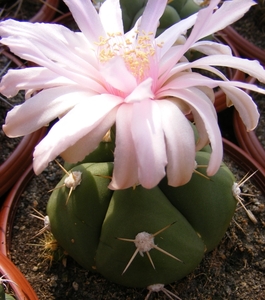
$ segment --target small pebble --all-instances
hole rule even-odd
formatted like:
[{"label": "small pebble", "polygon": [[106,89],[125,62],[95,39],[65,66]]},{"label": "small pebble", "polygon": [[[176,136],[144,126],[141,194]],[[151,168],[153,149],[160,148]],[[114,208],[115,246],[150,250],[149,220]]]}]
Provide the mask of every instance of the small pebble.
[{"label": "small pebble", "polygon": [[74,281],[72,284],[73,287],[75,291],[78,291],[78,287],[79,287],[78,283]]},{"label": "small pebble", "polygon": [[36,272],[37,270],[38,272],[38,267],[36,266],[35,265],[32,269],[32,271]]}]

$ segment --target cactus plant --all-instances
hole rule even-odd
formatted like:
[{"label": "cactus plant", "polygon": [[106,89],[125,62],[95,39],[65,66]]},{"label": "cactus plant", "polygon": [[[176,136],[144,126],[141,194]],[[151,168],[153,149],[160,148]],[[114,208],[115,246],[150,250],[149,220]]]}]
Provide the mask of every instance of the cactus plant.
[{"label": "cactus plant", "polygon": [[218,172],[212,178],[207,178],[204,171],[211,155],[207,152],[199,151],[196,156],[197,169],[189,183],[180,187],[169,187],[165,178],[158,186],[152,189],[146,189],[140,186],[127,189],[113,191],[107,188],[111,178],[113,167],[113,162],[95,162],[79,164],[69,172],[82,172],[81,183],[72,192],[67,203],[69,188],[63,185],[67,175],[57,184],[59,188],[54,190],[47,205],[47,211],[50,221],[51,230],[60,245],[81,265],[91,271],[97,271],[110,280],[122,285],[136,287],[145,287],[155,284],[167,284],[183,277],[195,269],[202,259],[206,251],[210,251],[219,243],[227,228],[234,212],[236,204],[232,189],[235,180],[228,168],[223,163]]}]

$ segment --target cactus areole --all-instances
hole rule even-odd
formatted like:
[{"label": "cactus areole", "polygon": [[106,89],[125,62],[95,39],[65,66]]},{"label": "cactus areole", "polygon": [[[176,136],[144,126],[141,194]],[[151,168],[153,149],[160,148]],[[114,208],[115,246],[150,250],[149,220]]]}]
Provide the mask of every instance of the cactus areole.
[{"label": "cactus areole", "polygon": [[[162,180],[159,185],[151,189],[146,189],[141,186],[115,191],[108,189],[113,169],[113,162],[85,162],[75,166],[69,172],[81,172],[81,182],[71,193],[69,198],[69,188],[64,184],[67,174],[58,184],[59,188],[54,190],[47,205],[47,211],[50,221],[51,230],[58,242],[80,265],[89,270],[98,272],[108,279],[119,284],[132,287],[145,287],[155,284],[167,284],[180,279],[195,269],[202,259],[205,253],[215,248],[222,238],[229,224],[235,210],[236,202],[232,192],[232,187],[235,180],[228,168],[223,164],[214,176],[207,178],[205,165],[209,162],[210,153],[199,151],[196,156],[197,168],[189,182],[181,187],[174,187],[168,186],[166,179]],[[85,159],[89,161],[89,156]]]}]

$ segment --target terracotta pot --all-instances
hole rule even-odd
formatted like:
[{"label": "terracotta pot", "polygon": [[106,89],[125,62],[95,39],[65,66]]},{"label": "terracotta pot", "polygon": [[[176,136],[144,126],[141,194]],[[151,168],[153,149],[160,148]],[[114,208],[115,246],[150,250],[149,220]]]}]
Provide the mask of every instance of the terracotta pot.
[{"label": "terracotta pot", "polygon": [[57,11],[57,8],[59,4],[59,0],[46,0],[41,8],[34,17],[33,17],[28,21],[33,22],[50,22],[54,17]]},{"label": "terracotta pot", "polygon": [[10,284],[18,300],[26,299],[29,300],[38,300],[38,298],[31,286],[24,276],[19,270],[11,261],[7,256],[9,251],[10,241],[11,236],[10,235],[12,226],[14,219],[15,213],[12,211],[14,208],[15,212],[20,196],[28,182],[33,175],[33,170],[31,164],[24,173],[16,183],[3,204],[0,211],[0,264],[0,273],[6,277],[4,278],[11,280]]},{"label": "terracotta pot", "polygon": [[[33,133],[22,138],[22,139],[11,155],[7,159],[5,162],[0,165],[0,176],[1,180],[0,191],[0,196],[6,193],[13,185],[23,173],[27,167],[31,164],[32,160],[32,155],[34,148],[38,142],[42,139],[46,132],[45,127]],[[4,50],[2,54],[13,61],[18,67],[24,67],[22,62],[17,58],[9,52]]]},{"label": "terracotta pot", "polygon": [[263,65],[265,65],[265,51],[255,45],[246,39],[235,30],[232,26],[229,26],[222,30],[222,33],[225,35],[233,42],[234,46],[240,54],[242,56],[251,59],[257,60]]}]

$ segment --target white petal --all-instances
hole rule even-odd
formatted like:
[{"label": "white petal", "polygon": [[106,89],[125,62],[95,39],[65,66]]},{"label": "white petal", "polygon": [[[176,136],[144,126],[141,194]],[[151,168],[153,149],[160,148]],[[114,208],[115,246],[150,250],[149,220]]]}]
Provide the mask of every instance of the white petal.
[{"label": "white petal", "polygon": [[7,115],[5,124],[2,128],[9,137],[13,137],[26,135],[33,132],[42,127],[47,125],[51,121],[64,114],[74,107],[78,103],[84,101],[89,101],[89,97],[95,94],[85,90],[81,90],[71,86],[64,86],[43,90],[22,104],[14,107]]},{"label": "white petal", "polygon": [[116,107],[109,112],[109,113],[105,115],[104,119],[99,122],[96,127],[90,130],[88,134],[78,140],[74,145],[67,148],[64,152],[60,153],[60,156],[66,161],[72,163],[76,163],[83,160],[86,156],[97,148],[102,139],[106,133],[111,127],[114,124],[116,115]]},{"label": "white petal", "polygon": [[149,0],[146,5],[146,7],[143,13],[139,29],[140,35],[143,30],[146,34],[153,33],[151,34],[155,35],[159,22],[160,17],[162,16],[166,6],[167,2],[166,0],[158,0],[160,1],[154,0]]},{"label": "white petal", "polygon": [[190,179],[193,173],[194,168],[195,150],[195,142],[194,133],[192,128],[187,119],[177,105],[169,101],[165,100],[156,101],[160,109],[163,130],[165,135],[166,148],[168,163],[166,168],[168,180],[168,184],[172,186],[179,186],[187,183]]},{"label": "white petal", "polygon": [[[170,96],[179,98],[189,104],[192,109],[195,121],[196,123],[196,119],[199,120],[199,124],[202,124],[204,126],[199,125],[199,129],[200,139],[202,138],[205,139],[206,134],[202,131],[206,131],[209,137],[211,144],[212,152],[208,168],[207,169],[207,174],[210,176],[214,175],[218,170],[220,166],[222,159],[223,151],[221,135],[218,125],[215,111],[213,105],[203,92],[195,88],[191,88],[184,90],[171,90],[170,93],[168,92],[163,95],[163,93],[160,95],[165,97],[170,95]],[[205,143],[206,141],[204,140],[199,143]]]},{"label": "white petal", "polygon": [[[86,136],[91,132],[93,137],[93,143],[92,148],[95,149],[95,141],[100,140],[114,122],[115,111],[122,100],[118,97],[110,95],[98,95],[84,101],[78,105],[77,105],[54,125],[46,136],[36,147],[34,153],[34,170],[37,175],[47,166],[47,164],[69,148],[78,143],[78,141]],[[84,152],[80,151],[73,157],[73,161],[81,159]],[[101,133],[101,136],[96,136],[92,131],[98,128],[95,133]],[[107,122],[105,123],[102,121],[106,118]],[[107,124],[107,126],[100,127],[103,124]]]},{"label": "white petal", "polygon": [[199,59],[189,64],[189,68],[200,68],[206,66],[219,66],[228,67],[240,70],[256,78],[261,82],[265,82],[265,71],[258,61],[254,60],[245,59],[237,57],[233,57],[225,55],[210,55],[212,56],[207,56]]},{"label": "white petal", "polygon": [[138,171],[139,183],[146,188],[152,188],[158,184],[161,179],[165,176],[165,167],[167,163],[166,154],[166,150],[162,125],[161,116],[158,105],[155,101],[147,99],[133,104],[132,125],[131,129],[137,156],[138,166]]},{"label": "white petal", "polygon": [[153,82],[152,78],[149,77],[138,85],[137,86],[132,92],[132,93],[127,96],[124,101],[124,102],[129,103],[135,102],[139,102],[146,99],[152,99],[154,98],[154,94],[152,91],[152,82]]},{"label": "white petal", "polygon": [[138,164],[134,142],[131,131],[132,113],[132,104],[125,104],[120,106],[117,112],[116,119],[116,137],[115,141],[116,145],[114,155],[114,168],[111,182],[109,186],[110,189],[123,189],[131,187],[138,184]]},{"label": "white petal", "polygon": [[[110,85],[119,91],[121,91],[126,94],[130,93],[137,85],[136,79],[135,78],[128,70],[124,62],[123,58],[119,56],[116,56],[104,64],[101,69],[101,73],[103,77],[109,85]],[[115,93],[115,91],[112,92]]]},{"label": "white petal", "polygon": [[[234,0],[232,1],[223,1],[221,7],[214,12],[214,14],[209,16],[205,9],[200,11],[199,15],[200,21],[196,26],[200,32],[200,36],[197,36],[197,40],[219,31],[243,17],[244,14],[248,11],[250,7],[256,4],[256,2],[251,0]],[[219,0],[211,1],[212,8],[218,4]]]},{"label": "white petal", "polygon": [[108,0],[103,3],[100,8],[99,12],[99,16],[102,24],[106,33],[124,33],[123,28],[122,17],[121,10],[119,2],[119,0]]},{"label": "white petal", "polygon": [[196,42],[190,49],[195,50],[193,51],[198,51],[206,55],[217,55],[219,54],[228,55],[232,56],[232,52],[230,47],[226,45],[220,43],[209,41],[198,41],[200,42]]},{"label": "white petal", "polygon": [[186,42],[179,50],[171,61],[171,65],[169,67],[169,71],[181,58],[194,44],[198,40],[215,32],[224,28],[237,20],[242,17],[245,12],[249,9],[251,5],[256,4],[251,0],[241,0],[225,1],[221,7],[214,14],[213,12],[220,0],[212,0],[207,8],[201,9],[198,13],[193,15],[188,18],[183,20],[172,26],[168,29],[156,39],[158,43],[163,42],[163,38],[165,37],[164,45],[160,53],[166,53],[169,48],[174,44],[174,33],[173,28],[176,27],[177,37],[184,24],[183,29],[188,29],[190,25],[194,25],[193,29]]},{"label": "white petal", "polygon": [[[165,55],[168,51],[175,43],[181,35],[185,34],[187,30],[193,26],[196,21],[197,15],[198,14],[194,14],[185,19],[182,20],[168,28],[161,34],[155,39],[157,45],[162,45],[161,52],[161,57]],[[182,55],[180,55],[174,63],[174,64],[179,60]],[[175,56],[178,55],[176,51]]]},{"label": "white petal", "polygon": [[105,37],[105,32],[98,14],[95,8],[92,3],[92,1],[80,0],[64,0],[65,4],[66,3],[70,10],[76,22],[80,29],[84,34],[90,43],[93,44],[94,42],[98,42],[98,40],[100,36]]},{"label": "white petal", "polygon": [[94,75],[90,76],[94,72],[83,75],[78,71],[78,64],[76,64],[75,70],[69,70],[67,67],[57,63],[48,58],[42,53],[41,49],[37,47],[35,43],[27,39],[21,39],[17,37],[11,37],[7,38],[2,38],[1,43],[8,45],[8,46],[12,52],[24,59],[34,62],[39,65],[45,67],[49,69],[53,72],[58,74],[60,76],[64,76],[73,81],[84,87],[88,86],[92,88],[99,93],[103,93],[105,90],[104,86],[97,81],[101,78],[94,78],[93,79]]},{"label": "white petal", "polygon": [[7,97],[12,97],[16,95],[19,90],[27,90],[31,89],[36,91],[37,90],[45,89],[53,87],[65,85],[67,86],[73,84],[74,86],[74,82],[62,76],[59,76],[55,73],[45,68],[41,67],[34,67],[30,68],[26,68],[17,70],[10,69],[6,75],[2,79],[0,86],[0,92]]},{"label": "white petal", "polygon": [[180,58],[194,43],[202,38],[212,34],[220,30],[233,23],[237,20],[241,18],[255,2],[251,0],[241,0],[225,1],[218,10],[213,13],[215,9],[220,0],[212,0],[207,8],[202,9],[198,12],[198,16],[195,24],[194,25],[193,29],[182,50],[178,55]]},{"label": "white petal", "polygon": [[6,20],[0,24],[0,33],[7,45],[8,45],[8,39],[10,42],[13,36],[21,43],[25,42],[26,39],[28,43],[37,47],[42,54],[49,59],[63,65],[69,69],[74,70],[78,67],[79,72],[83,74],[92,73],[92,76],[96,76],[97,71],[95,68],[95,54],[91,51],[91,47],[82,34],[73,32],[63,26],[58,24],[36,23],[20,22],[12,20]]},{"label": "white petal", "polygon": [[255,129],[258,123],[259,117],[259,113],[256,105],[252,100],[252,99],[248,94],[241,90],[235,87],[227,85],[223,85],[222,88],[225,93],[230,101],[232,102],[239,114],[248,131]]}]

